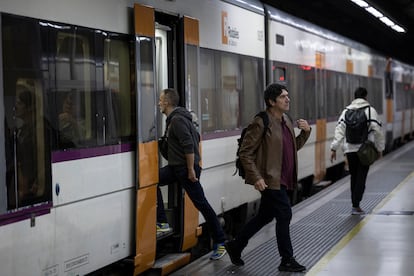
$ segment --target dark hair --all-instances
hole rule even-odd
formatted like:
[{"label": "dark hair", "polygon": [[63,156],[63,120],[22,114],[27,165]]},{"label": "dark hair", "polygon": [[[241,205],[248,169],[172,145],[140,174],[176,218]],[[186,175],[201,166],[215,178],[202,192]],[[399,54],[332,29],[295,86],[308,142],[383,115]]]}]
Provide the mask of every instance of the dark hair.
[{"label": "dark hair", "polygon": [[354,95],[355,99],[360,98],[366,99],[365,98],[367,97],[368,93],[366,89],[367,88],[361,87],[359,87],[355,90]]},{"label": "dark hair", "polygon": [[174,89],[170,88],[167,88],[162,91],[167,99],[171,105],[175,107],[178,106],[179,102],[179,96],[178,92]]},{"label": "dark hair", "polygon": [[273,83],[269,85],[268,85],[265,90],[264,93],[264,99],[267,107],[271,107],[270,100],[276,101],[276,98],[282,93],[282,89],[283,90],[289,91],[288,90],[284,85],[277,83]]}]

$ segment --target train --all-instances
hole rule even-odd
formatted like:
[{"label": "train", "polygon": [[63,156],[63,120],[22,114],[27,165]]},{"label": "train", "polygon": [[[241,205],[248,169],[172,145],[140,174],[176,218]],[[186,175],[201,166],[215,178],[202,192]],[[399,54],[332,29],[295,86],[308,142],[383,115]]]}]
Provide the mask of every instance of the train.
[{"label": "train", "polygon": [[127,262],[133,275],[152,273],[166,275],[211,250],[210,236],[204,221],[181,188],[176,185],[161,186],[165,205],[172,231],[160,235],[156,230],[156,212],[158,168],[167,163],[158,153],[158,140],[165,128],[165,119],[157,107],[160,90],[170,87],[180,92],[180,104],[192,112],[201,136],[202,173],[201,180],[207,198],[219,217],[229,237],[258,210],[259,193],[234,174],[237,144],[241,131],[264,106],[262,92],[268,83],[282,82],[287,85],[291,99],[289,115],[294,119],[305,118],[313,129],[310,139],[299,153],[299,192],[292,198],[296,202],[310,196],[313,189],[343,173],[346,162],[340,153],[335,163],[330,163],[329,150],[339,112],[352,100],[355,87],[364,86],[369,91],[368,99],[378,112],[383,124],[387,153],[414,137],[414,66],[384,55],[369,47],[255,0],[104,0],[73,1],[57,0],[2,0],[0,4],[1,31],[0,58],[0,166],[2,178],[0,189],[0,276],[42,275],[47,276],[92,274],[114,263]]}]

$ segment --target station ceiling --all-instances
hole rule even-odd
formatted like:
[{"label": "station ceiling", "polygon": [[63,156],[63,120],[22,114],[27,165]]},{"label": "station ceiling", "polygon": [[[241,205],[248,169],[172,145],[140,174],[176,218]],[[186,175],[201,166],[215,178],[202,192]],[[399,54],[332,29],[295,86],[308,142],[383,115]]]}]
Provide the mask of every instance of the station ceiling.
[{"label": "station ceiling", "polygon": [[364,0],[367,2],[406,30],[406,33],[398,33],[378,20],[355,4],[349,0],[261,0],[262,2],[293,15],[335,32],[378,50],[382,54],[396,58],[404,62],[409,63],[414,65],[414,0]]}]

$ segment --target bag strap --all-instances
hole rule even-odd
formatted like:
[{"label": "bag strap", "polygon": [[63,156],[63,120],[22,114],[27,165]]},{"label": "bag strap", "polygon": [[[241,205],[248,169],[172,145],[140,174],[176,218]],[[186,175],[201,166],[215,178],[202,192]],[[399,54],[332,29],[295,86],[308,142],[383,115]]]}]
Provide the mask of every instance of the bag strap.
[{"label": "bag strap", "polygon": [[166,126],[164,133],[162,137],[167,137],[167,134],[169,126],[170,123],[169,122]]},{"label": "bag strap", "polygon": [[255,117],[257,116],[261,118],[262,118],[264,126],[263,135],[262,133],[262,138],[264,138],[266,134],[269,124],[269,118],[266,112],[267,111],[262,111],[258,113],[257,113]]}]

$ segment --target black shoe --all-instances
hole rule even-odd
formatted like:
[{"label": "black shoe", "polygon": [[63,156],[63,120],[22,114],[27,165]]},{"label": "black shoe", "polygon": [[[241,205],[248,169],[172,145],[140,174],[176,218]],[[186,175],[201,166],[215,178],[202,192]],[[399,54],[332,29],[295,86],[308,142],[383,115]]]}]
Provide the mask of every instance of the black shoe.
[{"label": "black shoe", "polygon": [[231,240],[233,241],[226,242],[224,246],[225,246],[226,250],[230,257],[232,263],[237,266],[242,266],[244,265],[244,261],[241,258],[241,251],[238,247],[235,240]]},{"label": "black shoe", "polygon": [[282,261],[279,267],[278,266],[279,271],[296,272],[301,272],[306,270],[306,267],[301,265],[296,261],[294,257],[292,257],[284,261],[282,258]]}]

